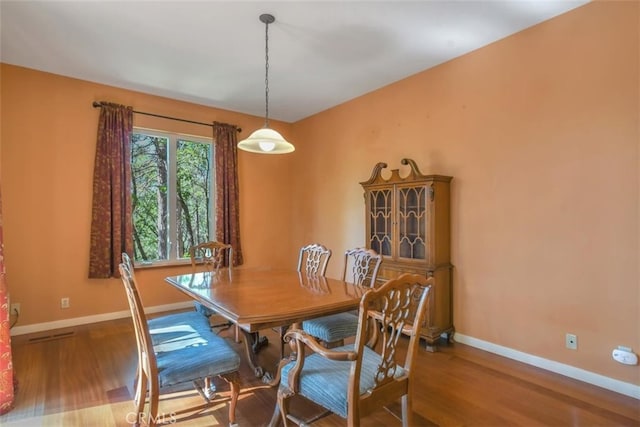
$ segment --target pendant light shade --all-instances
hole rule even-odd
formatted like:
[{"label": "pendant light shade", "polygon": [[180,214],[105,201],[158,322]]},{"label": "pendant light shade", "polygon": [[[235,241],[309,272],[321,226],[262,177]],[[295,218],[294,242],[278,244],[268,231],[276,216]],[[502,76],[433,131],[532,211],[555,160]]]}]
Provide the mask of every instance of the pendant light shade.
[{"label": "pendant light shade", "polygon": [[269,104],[268,99],[269,90],[268,83],[268,72],[269,68],[268,49],[268,25],[276,20],[273,15],[267,14],[262,14],[259,18],[265,25],[265,123],[264,127],[255,131],[247,138],[239,142],[237,146],[239,149],[250,152],[265,154],[283,154],[292,152],[296,149],[292,144],[284,139],[281,134],[269,127],[269,121],[268,108]]},{"label": "pendant light shade", "polygon": [[283,154],[292,152],[296,149],[292,144],[287,141],[275,130],[265,127],[255,131],[246,139],[239,142],[237,147],[243,150],[256,153],[273,154]]}]

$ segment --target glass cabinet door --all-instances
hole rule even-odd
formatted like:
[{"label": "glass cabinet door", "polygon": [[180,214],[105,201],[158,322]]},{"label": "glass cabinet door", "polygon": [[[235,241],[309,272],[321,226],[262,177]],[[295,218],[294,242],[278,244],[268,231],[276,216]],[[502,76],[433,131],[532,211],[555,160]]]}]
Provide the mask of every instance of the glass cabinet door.
[{"label": "glass cabinet door", "polygon": [[426,207],[427,199],[427,188],[424,186],[399,187],[397,192],[398,234],[398,257],[415,260],[426,260],[426,237],[427,211]]},{"label": "glass cabinet door", "polygon": [[392,247],[391,243],[392,223],[392,191],[388,187],[387,189],[373,190],[369,192],[369,223],[370,227],[369,238],[369,247],[384,256],[391,256]]}]

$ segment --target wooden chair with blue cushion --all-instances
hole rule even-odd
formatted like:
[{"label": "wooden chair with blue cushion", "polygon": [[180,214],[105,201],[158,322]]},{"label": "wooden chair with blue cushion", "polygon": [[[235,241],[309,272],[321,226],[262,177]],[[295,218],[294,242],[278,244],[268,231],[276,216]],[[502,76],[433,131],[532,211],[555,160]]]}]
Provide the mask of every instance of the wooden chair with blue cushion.
[{"label": "wooden chair with blue cushion", "polygon": [[214,241],[209,241],[192,246],[189,251],[192,267],[195,272],[196,264],[200,263],[204,265],[207,271],[218,272],[227,268],[230,268],[233,264],[233,249],[232,245]]},{"label": "wooden chair with blue cushion", "polygon": [[[146,423],[154,426],[158,418],[160,389],[183,383],[203,381],[207,383],[214,376],[218,376],[228,382],[231,388],[228,416],[230,425],[235,425],[235,411],[240,389],[238,372],[240,364],[240,358],[224,339],[212,332],[207,319],[196,312],[180,313],[147,320],[132,270],[123,262],[119,268],[129,304],[134,326],[138,356],[138,366],[134,400],[137,419],[135,424]],[[200,387],[198,391],[211,403],[205,392]],[[147,412],[144,411],[147,394],[149,403]]]},{"label": "wooden chair with blue cushion", "polygon": [[[311,335],[317,338],[328,348],[339,346],[344,343],[344,339],[355,336],[358,324],[358,319],[356,314],[351,312],[345,312],[312,319],[303,322],[303,329]],[[343,274],[342,276],[343,280],[362,286],[374,287],[376,282],[379,268],[383,257],[372,249],[356,248],[345,251]]]},{"label": "wooden chair with blue cushion", "polygon": [[[197,265],[201,265],[200,270],[207,271],[217,274],[231,274],[231,270],[233,263],[233,249],[232,245],[214,241],[208,241],[191,247],[189,251],[192,268],[193,272],[199,271]],[[210,319],[211,326],[214,328],[227,328],[233,326],[233,323],[221,317],[214,311],[198,302],[194,302],[195,310]],[[235,333],[235,341],[239,343],[239,331],[236,326]]]},{"label": "wooden chair with blue cushion", "polygon": [[[190,324],[203,325],[209,325],[208,320],[198,312],[194,311],[190,311],[171,314],[148,319],[148,323],[152,331],[159,330],[157,331],[165,330],[165,326]],[[210,377],[204,379],[203,384],[197,384],[197,388],[204,398],[209,400],[216,396],[216,388]],[[133,279],[135,279],[134,263],[126,252],[122,252],[122,263]],[[170,334],[158,333],[159,334],[151,333],[152,342],[154,346],[162,344],[165,341],[173,338]]]},{"label": "wooden chair with blue cushion", "polygon": [[[325,276],[328,263],[332,253],[330,249],[328,249],[323,245],[314,243],[302,247],[299,252],[297,271],[301,273],[305,273],[307,277],[321,276]],[[284,350],[285,344],[283,339],[286,331],[288,329],[289,325],[279,327],[280,338],[280,355],[282,359],[284,356]]]},{"label": "wooden chair with blue cushion", "polygon": [[[361,300],[358,315],[358,326],[354,343],[328,350],[304,330],[292,329],[285,335],[285,339],[293,341],[298,358],[282,367],[276,407],[270,424],[274,425],[281,421],[286,427],[291,420],[298,425],[305,425],[318,419],[303,420],[294,414],[292,397],[299,395],[346,419],[349,426],[358,426],[362,417],[400,400],[403,427],[412,426],[412,373],[419,346],[421,326],[424,320],[433,279],[421,275],[405,273],[399,277],[388,281],[378,288],[367,291]],[[314,354],[304,357],[307,346]],[[400,339],[404,335],[409,336],[408,343],[406,339]]]}]

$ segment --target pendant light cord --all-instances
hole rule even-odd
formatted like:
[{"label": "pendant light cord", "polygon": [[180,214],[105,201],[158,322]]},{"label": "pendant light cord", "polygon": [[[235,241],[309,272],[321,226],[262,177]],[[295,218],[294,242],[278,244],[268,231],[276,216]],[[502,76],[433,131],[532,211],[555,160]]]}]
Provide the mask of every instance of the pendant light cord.
[{"label": "pendant light cord", "polygon": [[270,14],[261,14],[258,19],[265,25],[265,106],[264,127],[256,130],[248,137],[237,144],[238,148],[245,151],[262,154],[282,154],[294,152],[296,148],[279,133],[275,130],[269,127],[269,27],[270,24],[275,22],[275,17]]},{"label": "pendant light cord", "polygon": [[268,38],[268,28],[269,24],[268,20],[265,24],[265,128],[269,128],[269,85],[268,81],[269,61]]}]

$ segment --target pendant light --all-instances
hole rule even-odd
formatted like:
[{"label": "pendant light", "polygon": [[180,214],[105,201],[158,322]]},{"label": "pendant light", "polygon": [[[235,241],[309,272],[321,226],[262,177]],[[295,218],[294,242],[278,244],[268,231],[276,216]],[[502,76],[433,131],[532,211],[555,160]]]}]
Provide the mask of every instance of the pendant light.
[{"label": "pendant light", "polygon": [[269,14],[262,14],[259,18],[265,25],[265,122],[264,127],[253,132],[248,138],[241,141],[237,145],[239,149],[250,152],[266,154],[281,154],[293,152],[295,148],[292,144],[287,141],[275,130],[269,128],[268,104],[268,96],[269,92],[268,81],[269,59],[268,54],[268,26],[275,21],[274,16]]}]

